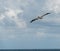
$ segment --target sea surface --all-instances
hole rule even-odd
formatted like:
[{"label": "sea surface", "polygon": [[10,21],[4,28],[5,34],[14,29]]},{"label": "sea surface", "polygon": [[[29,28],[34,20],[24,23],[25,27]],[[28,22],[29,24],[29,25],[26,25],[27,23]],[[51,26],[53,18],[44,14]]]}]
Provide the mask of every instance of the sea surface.
[{"label": "sea surface", "polygon": [[0,49],[0,51],[60,51],[60,49]]}]

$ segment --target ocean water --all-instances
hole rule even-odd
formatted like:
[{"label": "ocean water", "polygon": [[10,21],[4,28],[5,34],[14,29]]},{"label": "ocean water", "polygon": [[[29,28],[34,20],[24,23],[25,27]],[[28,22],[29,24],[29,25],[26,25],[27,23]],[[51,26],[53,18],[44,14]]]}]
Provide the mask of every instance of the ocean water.
[{"label": "ocean water", "polygon": [[60,49],[0,49],[0,51],[60,51]]}]

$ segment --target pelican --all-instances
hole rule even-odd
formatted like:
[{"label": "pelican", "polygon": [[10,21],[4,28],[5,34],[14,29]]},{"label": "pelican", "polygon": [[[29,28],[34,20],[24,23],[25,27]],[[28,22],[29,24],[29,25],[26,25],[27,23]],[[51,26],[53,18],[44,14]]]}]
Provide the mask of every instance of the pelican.
[{"label": "pelican", "polygon": [[39,19],[43,19],[43,17],[49,14],[50,14],[52,13],[47,13],[41,16],[38,16],[38,17],[30,21],[32,23],[34,21],[38,20]]}]

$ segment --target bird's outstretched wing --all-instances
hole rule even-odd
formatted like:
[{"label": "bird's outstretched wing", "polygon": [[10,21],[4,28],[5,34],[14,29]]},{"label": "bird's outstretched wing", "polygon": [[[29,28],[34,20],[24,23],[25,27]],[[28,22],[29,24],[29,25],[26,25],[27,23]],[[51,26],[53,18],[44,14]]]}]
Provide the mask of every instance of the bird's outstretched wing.
[{"label": "bird's outstretched wing", "polygon": [[42,17],[43,17],[49,14],[50,14],[52,13],[47,13],[41,16]]},{"label": "bird's outstretched wing", "polygon": [[52,13],[47,13],[41,16],[38,16],[38,17],[30,21],[31,23],[36,20],[41,19],[45,16],[49,14],[50,14]]},{"label": "bird's outstretched wing", "polygon": [[32,22],[39,19],[37,18],[34,19],[29,22],[33,23]]}]

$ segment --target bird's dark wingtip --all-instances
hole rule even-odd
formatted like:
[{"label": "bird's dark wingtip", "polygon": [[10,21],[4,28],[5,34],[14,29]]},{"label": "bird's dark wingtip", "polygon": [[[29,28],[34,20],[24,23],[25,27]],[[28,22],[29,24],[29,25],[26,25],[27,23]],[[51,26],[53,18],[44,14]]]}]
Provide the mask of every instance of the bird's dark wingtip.
[{"label": "bird's dark wingtip", "polygon": [[50,14],[52,13],[48,13],[46,14]]}]

